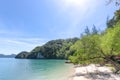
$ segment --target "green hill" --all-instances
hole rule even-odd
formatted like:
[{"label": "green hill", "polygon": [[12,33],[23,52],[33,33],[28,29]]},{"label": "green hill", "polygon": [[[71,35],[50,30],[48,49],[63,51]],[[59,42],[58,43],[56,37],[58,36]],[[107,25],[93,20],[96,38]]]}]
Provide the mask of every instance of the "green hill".
[{"label": "green hill", "polygon": [[48,42],[42,46],[38,46],[35,48],[30,52],[23,51],[18,54],[15,58],[28,59],[44,59],[42,58],[47,59],[67,59],[70,54],[71,56],[70,47],[78,40],[80,39],[77,38],[72,38],[68,39],[64,39],[52,40]]}]

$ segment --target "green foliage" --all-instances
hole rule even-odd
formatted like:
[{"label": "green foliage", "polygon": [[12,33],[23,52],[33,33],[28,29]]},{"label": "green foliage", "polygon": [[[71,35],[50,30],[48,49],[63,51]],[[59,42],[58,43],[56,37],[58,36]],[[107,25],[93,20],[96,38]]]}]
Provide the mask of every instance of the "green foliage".
[{"label": "green foliage", "polygon": [[116,11],[114,17],[113,18],[109,20],[108,18],[107,20],[107,26],[108,28],[112,28],[116,26],[115,25],[120,21],[120,9]]},{"label": "green foliage", "polygon": [[74,64],[78,64],[79,62],[79,60],[77,56],[69,56],[69,60],[71,60]]},{"label": "green foliage", "polygon": [[120,54],[119,50],[120,52],[120,22],[118,22],[114,27],[116,28],[112,29],[108,29],[106,34],[102,36],[101,41],[101,47],[104,53],[110,55],[116,55]]},{"label": "green foliage", "polygon": [[[73,58],[71,58],[70,58],[72,62],[74,63],[76,59],[77,61],[76,62],[83,64],[88,64],[92,62],[93,62],[93,59],[95,64],[97,61],[98,63],[98,61],[92,58],[96,57],[94,58],[98,58],[103,55],[100,54],[100,43],[99,45],[100,39],[100,35],[96,34],[97,35],[91,35],[87,36],[87,35],[84,36],[72,46],[71,47],[74,51],[74,52]],[[74,58],[75,56],[77,57],[75,58]],[[71,59],[73,59],[75,59],[73,60]]]}]

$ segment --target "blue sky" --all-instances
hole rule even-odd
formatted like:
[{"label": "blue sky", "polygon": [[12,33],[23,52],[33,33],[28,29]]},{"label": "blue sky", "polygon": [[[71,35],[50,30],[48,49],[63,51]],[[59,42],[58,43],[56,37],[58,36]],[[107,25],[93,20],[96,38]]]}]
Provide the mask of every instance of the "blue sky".
[{"label": "blue sky", "polygon": [[118,7],[115,7],[113,3],[109,5],[106,6],[106,1],[108,0],[0,0],[0,53],[7,54],[13,54],[11,53],[17,54],[22,51],[31,51],[34,47],[42,45],[46,42],[50,40],[62,38],[63,39],[75,37],[79,37],[86,27],[87,26],[91,29],[94,23],[95,26],[96,24],[97,29],[104,30],[106,27],[106,19],[108,15],[111,18],[114,14],[114,13],[117,8]]}]

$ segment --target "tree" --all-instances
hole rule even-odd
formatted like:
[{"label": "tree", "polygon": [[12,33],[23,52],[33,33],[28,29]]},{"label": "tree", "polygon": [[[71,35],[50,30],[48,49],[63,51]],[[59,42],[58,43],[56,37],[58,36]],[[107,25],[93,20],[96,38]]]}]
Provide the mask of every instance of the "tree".
[{"label": "tree", "polygon": [[107,22],[106,25],[107,23],[107,28],[113,28],[116,23],[115,17],[113,17],[113,18],[109,20],[109,18],[107,18]]},{"label": "tree", "polygon": [[[119,63],[120,58],[119,59],[117,58],[120,57],[120,15],[120,9],[116,11],[114,17],[112,19],[108,20],[107,21],[107,26],[108,28],[104,31],[105,32],[101,34],[97,34],[97,30],[95,26],[93,26],[92,33],[89,35],[85,34],[84,36],[83,34],[79,41],[79,45],[78,42],[73,45],[74,49],[74,53],[73,56],[70,56],[71,61],[72,61],[79,64],[88,64],[95,63],[99,64],[104,63],[106,64],[107,63],[111,64],[115,69],[116,70],[115,73],[119,73],[118,72],[120,69],[120,61]],[[120,0],[116,0],[116,2],[120,2]],[[76,47],[76,51],[75,49]]]},{"label": "tree", "polygon": [[90,35],[90,31],[88,27],[89,26],[86,26],[85,33],[86,35]]},{"label": "tree", "polygon": [[[114,14],[113,18],[109,20],[107,17],[107,27],[109,28],[113,28],[116,23],[120,20],[120,9],[118,9]],[[119,7],[120,5],[120,0],[108,0],[107,4],[108,3],[109,4],[113,2],[115,3],[115,5]]]},{"label": "tree", "polygon": [[113,18],[109,20],[109,18],[107,18],[107,28],[111,28],[116,27],[114,25],[120,21],[120,9],[119,9],[114,13],[114,17]]},{"label": "tree", "polygon": [[[82,64],[87,64],[91,63],[91,60],[93,63],[93,60],[91,59],[95,58],[99,58],[100,56],[100,52],[99,48],[100,44],[99,46],[100,39],[98,34],[94,35],[96,34],[92,35],[88,35],[90,36],[85,35],[71,47],[74,48],[74,52],[75,51],[73,56],[70,56],[71,61]],[[95,60],[94,63],[96,63],[96,61],[99,61],[94,59]]]},{"label": "tree", "polygon": [[84,64],[99,63],[109,63],[113,65],[116,70],[115,72],[117,73],[120,69],[120,63],[119,65],[117,59],[116,61],[116,56],[119,56],[120,54],[120,23],[119,21],[116,25],[115,24],[113,29],[111,28],[107,29],[105,34],[101,35],[97,34],[92,34],[88,36],[84,35],[81,39],[80,38],[79,45],[74,44],[75,49],[77,45],[78,46],[80,47],[75,51],[73,56],[70,56],[71,61],[75,62],[76,63]]},{"label": "tree", "polygon": [[117,73],[119,69],[120,71],[120,65],[119,67],[118,62],[116,62],[115,58],[114,60],[115,56],[116,56],[120,55],[120,29],[119,25],[120,27],[120,22],[116,24],[114,29],[108,29],[106,34],[101,38],[101,45],[100,49],[101,47],[101,52],[104,56],[104,58],[105,60],[110,62],[116,69],[116,71]]},{"label": "tree", "polygon": [[113,2],[114,2],[116,6],[119,6],[120,4],[120,0],[108,0],[107,4],[109,4]]},{"label": "tree", "polygon": [[115,16],[116,22],[120,21],[120,9],[115,12]]},{"label": "tree", "polygon": [[98,34],[98,30],[97,30],[95,25],[93,25],[92,32],[92,34]]}]

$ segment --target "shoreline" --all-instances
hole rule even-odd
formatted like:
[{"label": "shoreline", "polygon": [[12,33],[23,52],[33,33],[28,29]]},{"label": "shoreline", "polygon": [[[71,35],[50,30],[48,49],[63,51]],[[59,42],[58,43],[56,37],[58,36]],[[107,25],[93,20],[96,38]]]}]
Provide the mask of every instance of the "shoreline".
[{"label": "shoreline", "polygon": [[111,67],[102,66],[91,64],[87,66],[74,66],[72,71],[73,71],[70,77],[71,78],[67,80],[120,80],[120,74],[114,74],[110,68]]}]

